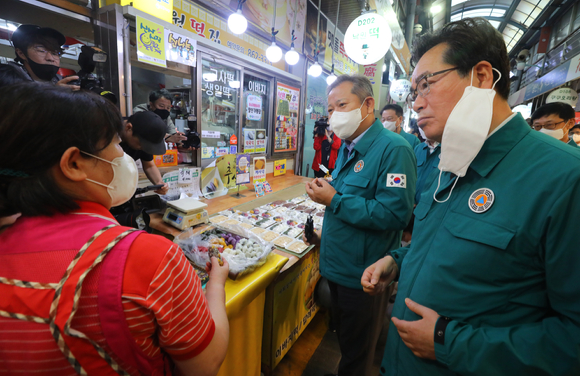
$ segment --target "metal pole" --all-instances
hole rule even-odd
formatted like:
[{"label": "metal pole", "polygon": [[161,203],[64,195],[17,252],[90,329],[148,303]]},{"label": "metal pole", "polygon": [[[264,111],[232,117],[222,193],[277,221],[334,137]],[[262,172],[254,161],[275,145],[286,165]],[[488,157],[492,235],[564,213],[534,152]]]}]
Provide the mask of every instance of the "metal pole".
[{"label": "metal pole", "polygon": [[410,0],[409,5],[409,9],[407,19],[406,28],[406,32],[405,34],[407,42],[409,48],[411,48],[413,40],[414,34],[415,15],[416,11],[417,0]]},{"label": "metal pole", "polygon": [[126,18],[124,18],[123,29],[123,46],[124,54],[123,58],[124,72],[124,76],[123,80],[125,84],[125,90],[126,116],[132,115],[132,77],[131,73],[130,50],[130,37],[129,20]]},{"label": "metal pole", "polygon": [[318,57],[319,41],[319,31],[320,17],[321,11],[320,6],[321,8],[321,0],[319,0],[318,7],[317,29],[316,38],[316,43],[314,56],[315,60],[315,62],[318,61]]}]

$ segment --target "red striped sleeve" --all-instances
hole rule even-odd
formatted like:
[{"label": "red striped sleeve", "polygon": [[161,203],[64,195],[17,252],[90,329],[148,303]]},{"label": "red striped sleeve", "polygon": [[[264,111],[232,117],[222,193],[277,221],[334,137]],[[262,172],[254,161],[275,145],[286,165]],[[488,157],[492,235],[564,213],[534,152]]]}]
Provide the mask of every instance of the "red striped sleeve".
[{"label": "red striped sleeve", "polygon": [[123,288],[123,305],[129,328],[137,342],[147,355],[152,356],[159,354],[159,346],[174,359],[181,360],[192,358],[204,350],[210,343],[216,329],[198,277],[178,246],[161,237],[148,235],[141,235],[135,240],[128,255]]}]

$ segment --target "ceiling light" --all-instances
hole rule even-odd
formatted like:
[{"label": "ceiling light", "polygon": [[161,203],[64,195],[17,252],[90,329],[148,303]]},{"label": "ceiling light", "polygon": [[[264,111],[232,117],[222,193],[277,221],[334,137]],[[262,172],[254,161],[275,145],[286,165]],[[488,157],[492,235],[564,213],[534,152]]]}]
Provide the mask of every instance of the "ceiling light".
[{"label": "ceiling light", "polygon": [[430,8],[430,12],[434,15],[442,11],[442,7],[439,5],[435,5]]},{"label": "ceiling light", "polygon": [[236,13],[231,14],[228,19],[228,26],[233,33],[236,34],[241,34],[245,32],[247,28],[248,25],[247,20],[242,13],[241,9],[237,9]]},{"label": "ceiling light", "polygon": [[298,53],[295,50],[293,46],[285,55],[285,59],[286,63],[290,65],[294,65],[298,63],[300,57]]},{"label": "ceiling light", "polygon": [[272,42],[272,45],[267,48],[266,52],[266,56],[270,62],[275,63],[281,60],[282,56],[282,52],[281,47],[277,46],[276,42]]},{"label": "ceiling light", "polygon": [[337,77],[334,73],[335,72],[331,72],[331,73],[326,79],[327,85],[330,85],[336,81]]},{"label": "ceiling light", "polygon": [[322,72],[322,68],[317,61],[315,64],[310,67],[308,71],[308,74],[314,77],[319,77]]}]

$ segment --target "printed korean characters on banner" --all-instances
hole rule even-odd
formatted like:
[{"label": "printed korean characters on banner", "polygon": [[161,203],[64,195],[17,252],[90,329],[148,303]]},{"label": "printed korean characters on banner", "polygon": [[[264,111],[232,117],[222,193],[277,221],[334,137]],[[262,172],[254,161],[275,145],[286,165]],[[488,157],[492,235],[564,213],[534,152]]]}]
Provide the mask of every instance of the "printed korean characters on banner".
[{"label": "printed korean characters on banner", "polygon": [[173,9],[173,24],[192,32],[201,37],[222,45],[255,59],[283,70],[285,69],[285,59],[273,64],[266,58],[265,52],[271,43],[265,39],[254,36],[247,32],[237,35],[228,30],[227,21],[197,5],[185,0],[174,0]]},{"label": "printed korean characters on banner", "polygon": [[300,93],[300,89],[295,88],[278,82],[277,87],[276,104],[275,145],[274,152],[291,151],[295,151],[297,147],[298,121],[298,117]]},{"label": "printed korean characters on banner", "polygon": [[259,182],[265,182],[266,180],[266,157],[257,157],[253,158],[253,179],[254,183]]},{"label": "printed korean characters on banner", "polygon": [[[360,69],[360,73],[369,79],[373,88],[373,92],[375,97],[379,98],[382,85],[382,67],[384,58],[382,58],[375,63],[367,65],[361,65],[359,69]],[[383,105],[379,101],[375,101],[375,110],[380,110]]]},{"label": "printed korean characters on banner", "polygon": [[247,120],[258,121],[262,120],[262,97],[254,95],[248,95],[246,103],[246,114]]},{"label": "printed korean characters on banner", "polygon": [[181,34],[172,31],[168,29],[165,30],[166,42],[166,60],[195,67],[197,59],[196,60],[197,41],[189,38]]},{"label": "printed korean characters on banner", "polygon": [[165,30],[161,25],[138,16],[137,15],[136,20],[137,55],[138,61],[162,67],[166,67],[165,42]]},{"label": "printed korean characters on banner", "polygon": [[244,128],[243,130],[244,136],[244,153],[254,153],[256,149],[256,131],[253,129]]},{"label": "printed korean characters on banner", "polygon": [[250,183],[250,158],[249,154],[238,154],[236,157],[236,181],[238,185]]},{"label": "printed korean characters on banner", "polygon": [[216,165],[223,183],[224,187],[229,188],[236,188],[236,156],[231,154],[227,154],[218,158],[216,161]]},{"label": "printed korean characters on banner", "polygon": [[265,153],[266,151],[266,130],[264,129],[257,129],[256,132],[256,150],[255,148],[256,153]]}]

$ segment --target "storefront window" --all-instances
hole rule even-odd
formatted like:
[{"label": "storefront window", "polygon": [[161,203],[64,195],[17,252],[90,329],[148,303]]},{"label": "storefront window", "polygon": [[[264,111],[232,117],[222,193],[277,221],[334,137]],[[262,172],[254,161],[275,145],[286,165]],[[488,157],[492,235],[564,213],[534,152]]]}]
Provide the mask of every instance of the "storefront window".
[{"label": "storefront window", "polygon": [[230,143],[231,137],[238,134],[239,123],[240,77],[240,71],[223,64],[206,59],[202,59],[202,81],[201,96],[202,100],[201,111],[202,146],[202,159],[215,158],[227,154],[234,154],[238,151],[236,145],[231,145],[237,149],[231,150]]},{"label": "storefront window", "polygon": [[270,117],[269,110],[270,104],[269,100],[271,87],[270,81],[253,76],[249,74],[244,74],[243,97],[244,101],[242,118],[243,136],[243,145],[245,153],[266,153],[267,137],[267,131]]}]

